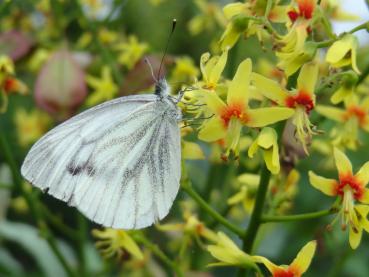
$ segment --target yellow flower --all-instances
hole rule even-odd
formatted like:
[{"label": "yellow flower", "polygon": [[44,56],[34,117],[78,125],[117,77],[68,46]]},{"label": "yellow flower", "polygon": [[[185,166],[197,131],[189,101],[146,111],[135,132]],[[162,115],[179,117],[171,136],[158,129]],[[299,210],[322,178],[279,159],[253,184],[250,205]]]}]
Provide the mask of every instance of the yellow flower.
[{"label": "yellow flower", "polygon": [[346,34],[339,40],[333,43],[332,45],[328,50],[326,56],[326,61],[331,64],[332,67],[337,68],[343,67],[349,65],[351,65],[353,69],[356,73],[361,74],[357,66],[356,59],[356,55],[358,44],[357,37],[352,34]]},{"label": "yellow flower", "polygon": [[342,222],[342,228],[344,229],[348,226],[350,226],[349,242],[352,248],[356,248],[359,244],[361,236],[360,237],[356,234],[361,230],[363,226],[368,226],[366,220],[362,221],[362,214],[365,214],[366,219],[367,212],[366,208],[356,206],[357,201],[364,204],[369,204],[369,189],[365,187],[369,181],[369,162],[366,162],[355,175],[353,175],[351,162],[343,152],[342,152],[336,148],[334,150],[334,156],[337,169],[338,170],[339,180],[325,178],[317,175],[311,171],[309,171],[309,175],[310,183],[317,189],[329,196],[337,196],[341,197],[341,207],[338,216],[341,216]]},{"label": "yellow flower", "polygon": [[276,82],[256,73],[253,73],[251,79],[259,91],[265,96],[281,106],[285,106],[294,109],[294,114],[292,118],[292,122],[296,129],[296,135],[307,154],[307,141],[313,134],[309,117],[310,111],[315,107],[315,86],[317,82],[318,74],[318,66],[314,63],[308,63],[302,67],[297,80],[297,89],[290,92],[286,90]]},{"label": "yellow flower", "polygon": [[[302,65],[312,60],[315,56],[317,48],[315,43],[311,42],[305,42],[306,38],[307,37],[303,27],[296,27],[295,31],[291,31],[291,33],[294,37],[296,35],[296,43],[293,43],[294,39],[289,36],[284,37],[279,43],[286,42],[286,46],[282,48],[282,50],[275,53],[279,60],[277,67],[283,70],[287,78],[288,77],[295,73]],[[292,50],[289,52],[283,52],[289,48]]]},{"label": "yellow flower", "polygon": [[248,155],[251,159],[260,147],[262,151],[264,160],[269,171],[275,174],[279,173],[280,168],[279,155],[278,141],[278,136],[276,132],[273,128],[268,127],[264,127],[258,136],[257,139],[253,142],[248,151]]},{"label": "yellow flower", "polygon": [[184,218],[185,222],[181,223],[156,224],[156,226],[159,230],[167,232],[176,232],[180,231],[188,235],[193,236],[196,238],[201,237],[205,238],[210,241],[215,242],[217,241],[217,236],[211,229],[207,228],[205,224],[203,222],[199,221],[197,217],[189,212],[190,211],[185,211],[184,214]]},{"label": "yellow flower", "polygon": [[250,267],[255,268],[257,267],[252,257],[239,249],[237,245],[229,238],[222,232],[218,232],[217,235],[218,239],[217,240],[217,244],[208,246],[207,250],[209,251],[211,255],[221,262],[209,264],[209,266],[235,266],[233,265],[244,267]]},{"label": "yellow flower", "polygon": [[50,117],[45,113],[38,110],[33,110],[28,112],[24,109],[17,109],[15,115],[15,123],[18,135],[19,144],[24,147],[29,145],[34,142],[44,134],[48,129],[50,125],[51,121]]},{"label": "yellow flower", "polygon": [[257,190],[260,178],[260,177],[261,176],[253,174],[246,173],[239,175],[237,178],[238,184],[239,182],[241,186],[238,192],[232,196],[227,200],[227,204],[230,205],[235,205],[239,203],[242,203],[244,209],[247,213],[251,213],[252,210],[254,205],[255,199],[255,197]]},{"label": "yellow flower", "polygon": [[13,61],[9,57],[4,55],[0,55],[0,114],[6,112],[8,104],[8,95],[12,93],[18,93],[24,96],[28,92],[28,88],[23,82],[19,80],[14,77],[15,71]]},{"label": "yellow flower", "polygon": [[[311,42],[306,42],[306,40],[310,31],[310,26],[315,10],[316,4],[316,0],[298,0],[296,1],[292,1],[292,5],[287,13],[291,23],[287,24],[288,30],[287,35],[279,36],[276,40],[277,50],[276,55],[279,59],[277,66],[284,70],[287,77],[294,73],[305,63],[313,59],[316,52],[316,44]],[[296,8],[294,4],[297,4]]]},{"label": "yellow flower", "polygon": [[271,196],[272,200],[270,206],[271,206],[271,210],[275,210],[279,214],[283,214],[291,208],[293,201],[298,189],[298,182],[300,178],[299,172],[293,169],[287,174],[282,174],[278,175],[274,178],[270,188]]},{"label": "yellow flower", "polygon": [[189,57],[180,57],[175,59],[175,65],[171,73],[171,82],[169,83],[186,83],[194,80],[198,77],[199,73],[199,69],[195,66],[193,60]]},{"label": "yellow flower", "polygon": [[240,64],[234,77],[228,86],[227,99],[225,104],[216,93],[207,93],[205,100],[207,107],[214,115],[211,119],[205,121],[200,128],[199,139],[209,142],[213,142],[218,140],[225,139],[225,143],[227,148],[227,156],[232,152],[238,157],[240,133],[243,126],[254,127],[262,127],[288,118],[293,115],[293,110],[289,108],[279,107],[272,107],[252,109],[248,108],[250,73],[251,75],[252,65],[250,58]]},{"label": "yellow flower", "polygon": [[369,97],[366,98],[359,103],[357,97],[351,97],[351,100],[345,102],[345,109],[338,108],[329,106],[319,105],[316,108],[317,112],[332,120],[336,121],[340,123],[337,130],[332,133],[334,145],[346,147],[350,149],[355,150],[359,143],[358,134],[360,129],[369,132]]},{"label": "yellow flower", "polygon": [[344,76],[342,81],[340,82],[339,87],[332,95],[330,101],[334,104],[339,104],[339,103],[344,101],[345,103],[348,102],[352,101],[355,95],[356,84],[358,80],[358,78],[356,74],[351,71],[352,73],[353,74],[348,74]]},{"label": "yellow flower", "polygon": [[221,11],[220,7],[216,3],[210,2],[206,0],[195,0],[195,5],[199,8],[201,13],[192,18],[189,22],[188,25],[189,30],[192,35],[197,35],[204,31],[211,31],[218,25],[222,26],[225,25],[225,19]]},{"label": "yellow flower", "polygon": [[92,232],[93,236],[97,238],[96,246],[102,253],[105,258],[109,258],[117,255],[120,259],[124,253],[125,250],[136,259],[143,260],[144,256],[140,249],[136,243],[131,237],[129,232],[122,230],[118,230],[107,228],[103,230],[94,229]]},{"label": "yellow flower", "polygon": [[118,86],[114,82],[111,75],[111,69],[107,66],[103,66],[101,73],[101,78],[97,78],[90,75],[86,75],[86,81],[88,85],[94,89],[94,91],[88,98],[86,102],[87,106],[92,106],[104,101],[110,100],[117,94],[118,90]]},{"label": "yellow flower", "polygon": [[137,63],[148,49],[149,48],[148,44],[144,43],[139,43],[137,37],[133,35],[132,35],[128,37],[128,41],[127,42],[123,42],[116,45],[115,49],[120,52],[119,56],[118,57],[118,62],[130,69]]},{"label": "yellow flower", "polygon": [[103,44],[108,45],[112,43],[113,43],[118,40],[118,36],[119,36],[117,32],[108,30],[107,28],[102,28],[98,30],[98,38]]},{"label": "yellow flower", "polygon": [[15,71],[13,62],[8,56],[2,55],[0,57],[0,82],[2,82],[7,75],[11,75],[15,74]]},{"label": "yellow flower", "polygon": [[274,277],[283,277],[281,276],[290,277],[299,277],[306,272],[310,265],[316,249],[316,241],[310,241],[301,249],[297,256],[294,260],[290,265],[282,265],[278,266],[273,263],[266,258],[261,256],[253,256],[253,258],[256,262],[264,264],[272,275]]},{"label": "yellow flower", "polygon": [[222,73],[226,64],[228,55],[228,50],[226,50],[219,56],[215,56],[211,57],[209,53],[205,53],[201,56],[200,61],[200,67],[203,79],[203,81],[199,84],[203,88],[209,90],[214,90],[216,89]]},{"label": "yellow flower", "polygon": [[[239,2],[226,5],[223,9],[224,15],[229,22],[220,40],[222,50],[228,47],[233,47],[242,34],[246,37],[256,35],[260,42],[265,37],[269,35],[262,23],[256,20],[250,20],[250,16],[263,16],[266,8],[266,1],[245,1],[245,3],[241,3]],[[287,6],[278,5],[278,1],[274,1],[267,19],[273,22],[285,22],[287,19]]]},{"label": "yellow flower", "polygon": [[[224,91],[226,87],[223,83],[220,82],[222,72],[226,64],[228,55],[228,50],[222,52],[221,56],[215,56],[211,57],[209,53],[205,53],[201,56],[200,61],[200,68],[202,76],[202,80],[197,82],[192,86],[196,89],[187,91],[184,96],[183,102],[188,104],[200,106],[205,104],[205,99],[207,94],[212,93]],[[195,109],[192,111],[188,111],[189,113],[196,114],[196,116],[205,115],[205,117],[211,115],[211,111],[204,106],[200,109]]]}]

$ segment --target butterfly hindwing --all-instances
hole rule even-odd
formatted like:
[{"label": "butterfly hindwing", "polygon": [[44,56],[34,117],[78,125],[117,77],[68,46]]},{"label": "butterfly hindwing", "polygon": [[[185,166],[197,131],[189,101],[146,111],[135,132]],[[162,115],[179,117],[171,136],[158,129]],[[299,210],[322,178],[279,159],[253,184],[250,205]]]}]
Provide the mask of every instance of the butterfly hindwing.
[{"label": "butterfly hindwing", "polygon": [[33,184],[57,198],[67,202],[71,205],[76,207],[89,218],[96,222],[108,227],[131,229],[143,228],[162,218],[167,214],[178,191],[180,175],[180,140],[179,131],[175,118],[166,115],[166,108],[174,109],[161,101],[154,95],[139,95],[141,96],[124,97],[104,103],[74,117],[53,129],[37,142],[29,152],[22,167],[22,175]]}]

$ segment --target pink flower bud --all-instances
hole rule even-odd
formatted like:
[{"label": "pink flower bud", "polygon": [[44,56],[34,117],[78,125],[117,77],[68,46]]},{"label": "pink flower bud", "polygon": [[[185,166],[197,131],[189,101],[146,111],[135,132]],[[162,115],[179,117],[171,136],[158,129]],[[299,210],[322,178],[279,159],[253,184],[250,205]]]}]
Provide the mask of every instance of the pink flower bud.
[{"label": "pink flower bud", "polygon": [[18,60],[27,54],[30,50],[33,44],[31,39],[27,36],[19,31],[13,30],[14,31],[10,31],[0,34],[0,54],[3,54],[9,56],[13,61],[17,61]]},{"label": "pink flower bud", "polygon": [[70,116],[83,101],[87,94],[87,89],[85,81],[84,72],[70,54],[67,50],[62,50],[53,54],[47,62],[43,66],[37,78],[35,85],[35,97],[37,105],[43,109],[59,118],[64,118]]}]

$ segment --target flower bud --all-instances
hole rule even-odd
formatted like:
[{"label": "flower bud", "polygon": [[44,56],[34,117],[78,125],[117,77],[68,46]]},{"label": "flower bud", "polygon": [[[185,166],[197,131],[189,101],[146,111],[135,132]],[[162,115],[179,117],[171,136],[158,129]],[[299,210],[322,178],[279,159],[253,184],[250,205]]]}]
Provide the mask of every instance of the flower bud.
[{"label": "flower bud", "polygon": [[35,96],[37,105],[47,111],[48,113],[56,115],[58,117],[68,117],[84,100],[87,94],[87,90],[85,80],[84,73],[78,64],[67,50],[62,50],[53,54],[47,62],[43,66],[40,73],[37,78],[35,86]]}]

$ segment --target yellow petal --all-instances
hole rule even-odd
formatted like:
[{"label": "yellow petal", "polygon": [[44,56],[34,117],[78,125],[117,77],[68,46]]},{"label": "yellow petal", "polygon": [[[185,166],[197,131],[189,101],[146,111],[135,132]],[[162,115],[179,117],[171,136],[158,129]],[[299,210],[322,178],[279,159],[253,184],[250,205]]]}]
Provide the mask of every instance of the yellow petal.
[{"label": "yellow petal", "polygon": [[317,64],[312,62],[308,63],[303,66],[302,67],[297,80],[297,85],[298,89],[310,94],[313,94],[315,90],[315,86],[317,81],[319,68]]},{"label": "yellow petal", "polygon": [[225,138],[226,134],[226,129],[222,120],[220,117],[214,117],[204,122],[200,130],[198,135],[199,139],[203,140],[204,141],[211,142],[216,141],[220,139]]},{"label": "yellow petal", "polygon": [[333,120],[340,122],[344,122],[345,115],[345,111],[341,109],[334,107],[327,106],[321,105],[317,105],[315,108],[316,111],[326,117]]},{"label": "yellow petal", "polygon": [[334,64],[338,62],[345,57],[347,53],[351,50],[353,41],[353,36],[350,34],[346,35],[342,38],[342,39],[335,42],[332,45],[328,50],[326,56],[326,61],[332,64]]},{"label": "yellow petal", "polygon": [[364,123],[360,126],[367,132],[369,132],[369,116],[367,115],[366,114],[364,121]]},{"label": "yellow petal", "polygon": [[[356,53],[358,44],[357,39],[354,35],[350,34],[346,34],[343,38],[336,42],[332,44],[332,45],[328,50],[326,57],[326,61],[330,63],[335,67],[340,67],[348,65],[351,63],[353,69],[359,74],[361,73],[357,67],[356,60]],[[351,56],[347,57],[348,53]]]},{"label": "yellow petal", "polygon": [[309,172],[309,178],[311,185],[325,194],[330,196],[334,196],[338,193],[336,193],[336,189],[337,181],[333,179],[331,179],[325,178],[315,174],[314,172],[310,171]]},{"label": "yellow petal", "polygon": [[259,183],[260,179],[260,175],[245,173],[240,175],[237,178],[238,182],[239,182],[245,185],[250,185],[254,187],[256,187]]},{"label": "yellow petal", "polygon": [[257,90],[267,98],[277,103],[282,106],[285,106],[285,100],[288,96],[287,92],[276,82],[261,75],[262,74],[252,73],[251,75],[251,79],[255,86],[256,86]]},{"label": "yellow petal", "polygon": [[369,190],[368,188],[364,188],[364,193],[362,195],[360,199],[358,199],[361,203],[368,204],[369,204]]},{"label": "yellow petal", "polygon": [[183,144],[182,155],[184,159],[194,160],[199,159],[204,159],[205,157],[203,152],[200,146],[197,144],[193,142],[191,142],[185,141]]},{"label": "yellow petal", "polygon": [[236,102],[244,103],[245,107],[247,104],[248,100],[250,76],[252,69],[252,64],[251,59],[246,59],[239,65],[236,73],[233,79],[229,85],[227,97],[227,102],[228,104]]},{"label": "yellow petal", "polygon": [[237,157],[239,154],[239,141],[241,133],[241,130],[243,126],[239,120],[235,118],[231,118],[228,125],[226,137],[226,141],[227,153],[229,152],[227,151],[232,151]]},{"label": "yellow petal", "polygon": [[268,127],[264,127],[266,128],[263,128],[259,135],[257,140],[259,146],[265,149],[268,149],[274,146],[276,146],[277,139],[278,137],[276,131],[272,128]]},{"label": "yellow petal", "polygon": [[287,11],[290,7],[287,5],[279,5],[274,7],[273,7],[268,16],[268,19],[273,22],[276,23],[283,23],[287,22],[288,18],[288,14]]},{"label": "yellow petal", "polygon": [[369,180],[369,162],[366,162],[360,169],[356,174],[356,176],[360,182],[361,182],[363,186],[366,186],[368,184]]},{"label": "yellow petal", "polygon": [[[280,170],[279,156],[277,152],[276,152],[274,148],[273,149],[265,150],[264,149],[263,154],[264,160],[269,171],[273,174],[278,174]],[[275,154],[277,153],[277,155]]]},{"label": "yellow petal", "polygon": [[123,248],[127,250],[132,256],[140,260],[144,260],[144,256],[140,249],[134,240],[125,232],[124,233],[122,239],[122,244]]},{"label": "yellow petal", "polygon": [[217,84],[218,80],[219,80],[227,61],[228,53],[228,49],[225,49],[211,70],[211,72],[209,75],[209,82],[212,84]]},{"label": "yellow petal", "polygon": [[230,24],[228,24],[220,40],[221,48],[223,50],[233,47],[238,40],[241,34],[234,26],[231,22]]},{"label": "yellow petal", "polygon": [[200,68],[203,78],[207,83],[208,81],[208,74],[206,66],[210,58],[210,53],[206,52],[207,53],[202,54],[200,60]]},{"label": "yellow petal", "polygon": [[349,237],[349,243],[352,249],[356,249],[359,245],[361,241],[362,235],[362,228],[359,226],[351,226],[350,224]]},{"label": "yellow petal", "polygon": [[258,149],[258,145],[257,138],[250,146],[248,150],[248,156],[251,158],[253,158]]},{"label": "yellow petal", "polygon": [[278,270],[283,268],[276,265],[270,261],[266,258],[261,256],[252,256],[252,257],[256,263],[262,263],[266,266],[270,273],[272,273],[272,274]]},{"label": "yellow petal", "polygon": [[249,121],[246,124],[247,126],[252,127],[262,127],[275,123],[279,121],[284,120],[290,117],[294,114],[294,109],[287,108],[281,107],[269,107],[267,108],[263,108],[253,109],[248,110],[247,113],[250,117]]},{"label": "yellow petal", "polygon": [[278,137],[276,131],[272,128],[268,127],[264,127],[266,128],[263,128],[257,139],[258,145],[265,150],[263,152],[264,159],[268,169],[274,174],[278,173],[280,169],[279,156],[278,142],[277,141]]},{"label": "yellow petal", "polygon": [[348,174],[352,175],[352,166],[350,161],[347,157],[342,151],[337,148],[334,148],[334,153],[335,163],[338,170],[339,174]]},{"label": "yellow petal", "polygon": [[330,99],[333,104],[337,104],[345,100],[345,98],[346,98],[353,93],[352,88],[347,88],[347,87],[342,85],[337,89],[331,97],[331,99]]},{"label": "yellow petal", "polygon": [[226,5],[223,9],[223,11],[225,16],[228,20],[232,18],[232,17],[241,13],[247,8],[247,5],[243,3],[237,2],[239,3],[233,3]]},{"label": "yellow petal", "polygon": [[368,232],[369,232],[369,221],[367,217],[368,217],[369,210],[369,206],[367,205],[363,205],[357,204],[359,205],[355,205],[355,209],[359,214],[361,218],[360,220],[360,224],[365,231]]},{"label": "yellow petal", "polygon": [[204,97],[207,108],[213,112],[215,114],[219,114],[223,111],[222,110],[226,108],[226,105],[220,98],[216,93],[212,92],[208,92]]},{"label": "yellow petal", "polygon": [[297,268],[299,273],[302,274],[307,270],[310,265],[316,249],[316,241],[311,241],[305,245],[300,251],[295,259],[290,266],[290,267]]}]

